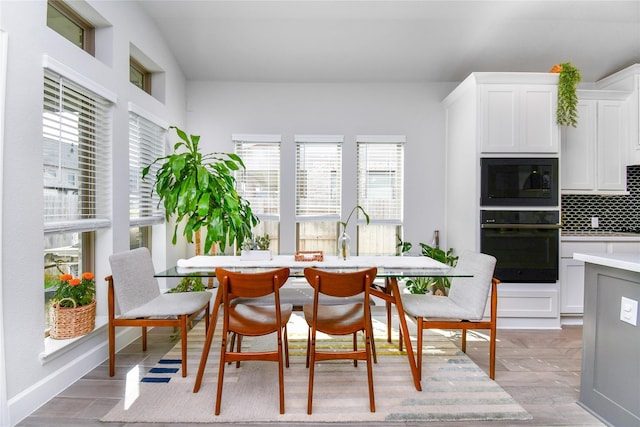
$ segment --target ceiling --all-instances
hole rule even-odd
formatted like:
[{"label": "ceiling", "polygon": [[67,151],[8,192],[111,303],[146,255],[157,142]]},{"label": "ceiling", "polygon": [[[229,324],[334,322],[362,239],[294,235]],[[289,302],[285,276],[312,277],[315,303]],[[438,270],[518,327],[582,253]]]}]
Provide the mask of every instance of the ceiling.
[{"label": "ceiling", "polygon": [[227,0],[139,0],[140,4],[156,23],[179,62],[188,80],[279,82],[458,82],[473,72],[488,71],[545,72],[555,64],[569,61],[580,70],[584,82],[593,82],[634,63],[640,63],[640,0],[614,1],[512,0],[508,1],[360,0],[231,1]]}]

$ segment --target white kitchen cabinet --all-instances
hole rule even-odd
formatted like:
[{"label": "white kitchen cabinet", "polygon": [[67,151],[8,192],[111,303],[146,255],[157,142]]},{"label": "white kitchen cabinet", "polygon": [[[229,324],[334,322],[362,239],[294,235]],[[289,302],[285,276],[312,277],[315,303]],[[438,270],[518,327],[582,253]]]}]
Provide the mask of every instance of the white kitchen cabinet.
[{"label": "white kitchen cabinet", "polygon": [[561,242],[560,279],[560,315],[583,315],[584,305],[584,262],[573,259],[573,253],[640,253],[640,235],[627,236],[622,237],[600,236],[563,237]]},{"label": "white kitchen cabinet", "polygon": [[480,93],[481,116],[480,120],[481,132],[481,152],[486,153],[557,153],[559,129],[555,121],[555,115],[557,103],[557,88],[556,84],[546,85],[504,84],[482,84]]},{"label": "white kitchen cabinet", "polygon": [[626,101],[627,93],[606,91],[578,91],[578,124],[576,128],[570,127],[563,127],[561,147],[561,186],[563,194],[620,194],[626,192],[627,139],[628,135]]}]

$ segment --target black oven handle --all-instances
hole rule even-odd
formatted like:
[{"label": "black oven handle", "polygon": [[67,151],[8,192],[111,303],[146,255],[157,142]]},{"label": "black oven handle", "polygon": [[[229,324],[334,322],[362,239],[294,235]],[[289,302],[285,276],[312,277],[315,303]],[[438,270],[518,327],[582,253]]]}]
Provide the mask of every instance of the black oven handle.
[{"label": "black oven handle", "polygon": [[481,224],[481,229],[494,229],[505,228],[526,229],[558,229],[562,228],[562,224],[505,224],[490,223],[486,224]]},{"label": "black oven handle", "polygon": [[481,228],[486,229],[512,228],[519,229],[558,229],[562,228],[562,224],[521,224],[517,223],[513,224],[505,224],[489,223],[487,224],[481,224]]}]

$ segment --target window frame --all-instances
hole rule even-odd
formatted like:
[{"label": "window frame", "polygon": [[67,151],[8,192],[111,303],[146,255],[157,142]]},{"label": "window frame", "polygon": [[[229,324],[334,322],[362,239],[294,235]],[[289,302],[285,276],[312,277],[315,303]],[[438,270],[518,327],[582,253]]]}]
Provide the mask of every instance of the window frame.
[{"label": "window frame", "polygon": [[47,0],[47,8],[51,7],[54,9],[64,17],[72,24],[76,26],[82,30],[82,46],[78,46],[75,42],[67,37],[55,27],[50,25],[47,11],[47,26],[60,35],[72,43],[93,56],[95,56],[95,34],[96,30],[94,25],[93,25],[78,13],[70,6],[62,0]]},{"label": "window frame", "polygon": [[130,60],[129,64],[130,70],[130,74],[131,76],[131,70],[133,70],[140,74],[142,79],[142,85],[139,85],[132,81],[130,76],[129,81],[132,84],[145,92],[150,95],[152,94],[152,73],[148,70],[138,61],[134,57],[130,56]]}]

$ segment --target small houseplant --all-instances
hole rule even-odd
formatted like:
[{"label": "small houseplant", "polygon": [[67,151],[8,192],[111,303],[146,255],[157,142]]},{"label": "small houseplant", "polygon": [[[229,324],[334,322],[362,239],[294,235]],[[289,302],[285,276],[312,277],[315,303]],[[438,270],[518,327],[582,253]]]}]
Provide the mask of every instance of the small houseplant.
[{"label": "small houseplant", "polygon": [[266,234],[253,238],[247,237],[241,246],[241,260],[271,260],[270,242],[270,238],[268,234]]},{"label": "small houseplant", "polygon": [[350,251],[350,236],[346,233],[346,229],[349,222],[353,214],[358,210],[360,210],[364,216],[368,226],[370,220],[369,216],[361,205],[356,205],[352,210],[347,218],[347,220],[343,222],[341,220],[339,223],[341,226],[341,231],[338,240],[338,256],[345,260],[349,257]]},{"label": "small houseplant", "polygon": [[[418,277],[405,280],[408,291],[415,294],[424,294],[429,291],[436,295],[447,295],[450,284],[450,277]],[[459,257],[454,255],[452,247],[445,251],[439,248],[428,245],[424,243],[418,243],[421,247],[421,255],[426,256],[435,260],[454,267],[457,263]],[[403,254],[411,250],[413,244],[401,240],[400,236],[396,235],[398,242],[396,246],[400,249]]]},{"label": "small houseplant", "polygon": [[206,290],[201,278],[196,276],[190,276],[186,277],[183,277],[178,285],[168,290],[167,293],[193,292],[201,292]]},{"label": "small houseplant", "polygon": [[58,286],[52,299],[53,303],[49,311],[50,337],[56,339],[67,339],[86,334],[94,329],[96,308],[95,295],[95,278],[92,272],[84,272],[80,278],[75,278],[70,274],[64,274],[60,276]]},{"label": "small houseplant", "polygon": [[577,93],[577,85],[581,80],[581,76],[580,71],[569,62],[565,62],[554,66],[549,72],[559,73],[558,88],[558,97],[556,119],[557,123],[562,126],[569,126],[576,127],[578,118],[577,107],[578,100]]},{"label": "small houseplant", "polygon": [[252,227],[258,224],[259,220],[252,212],[249,202],[240,197],[235,188],[234,171],[244,168],[244,164],[239,156],[233,153],[221,153],[217,152],[204,154],[199,151],[200,136],[187,134],[179,128],[172,126],[180,139],[174,146],[174,153],[159,158],[142,170],[143,179],[148,175],[152,165],[158,162],[163,162],[155,177],[154,188],[164,206],[167,221],[175,214],[177,220],[173,235],[172,243],[176,245],[179,222],[186,220],[183,233],[189,243],[193,242],[194,233],[196,238],[196,255],[200,255],[200,230],[206,230],[204,252],[208,254],[215,243],[223,253],[227,244],[232,245],[236,242],[243,242],[246,236],[250,236]]}]

